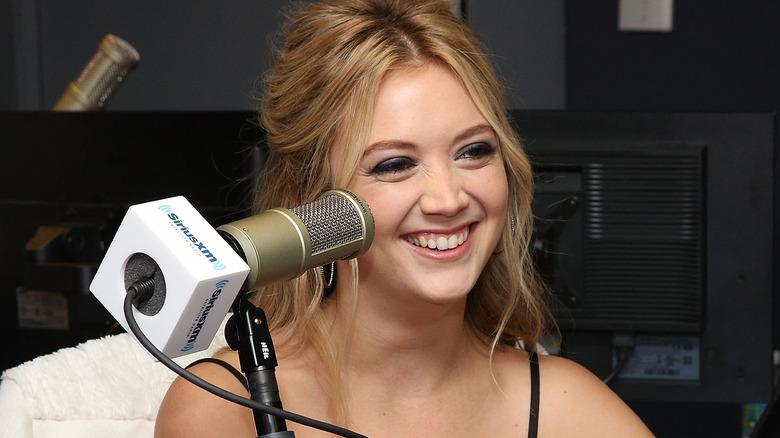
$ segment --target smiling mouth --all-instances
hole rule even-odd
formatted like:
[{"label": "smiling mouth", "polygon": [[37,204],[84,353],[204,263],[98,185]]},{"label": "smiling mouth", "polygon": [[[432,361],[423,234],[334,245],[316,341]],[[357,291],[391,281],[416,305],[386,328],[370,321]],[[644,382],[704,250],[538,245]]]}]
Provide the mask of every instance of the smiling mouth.
[{"label": "smiling mouth", "polygon": [[469,229],[467,228],[459,233],[447,235],[438,235],[430,233],[423,233],[416,235],[408,235],[404,237],[406,241],[416,246],[443,251],[453,249],[463,244],[468,239],[469,233]]}]

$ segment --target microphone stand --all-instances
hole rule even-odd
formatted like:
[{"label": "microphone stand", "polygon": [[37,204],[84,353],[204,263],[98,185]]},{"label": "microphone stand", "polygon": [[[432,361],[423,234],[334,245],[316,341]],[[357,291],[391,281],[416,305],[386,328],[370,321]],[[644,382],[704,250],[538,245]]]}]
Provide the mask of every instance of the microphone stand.
[{"label": "microphone stand", "polygon": [[[275,373],[275,368],[278,364],[265,313],[249,301],[244,293],[239,293],[232,305],[233,313],[228,322],[225,329],[226,338],[230,347],[238,352],[242,371],[247,378],[251,399],[272,407],[283,409]],[[253,409],[253,415],[258,438],[294,438],[294,432],[287,430],[285,420]]]}]

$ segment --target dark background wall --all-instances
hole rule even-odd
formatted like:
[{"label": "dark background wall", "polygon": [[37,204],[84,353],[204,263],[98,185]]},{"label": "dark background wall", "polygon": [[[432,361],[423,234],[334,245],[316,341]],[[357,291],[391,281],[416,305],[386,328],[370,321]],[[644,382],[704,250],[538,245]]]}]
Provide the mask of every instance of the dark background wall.
[{"label": "dark background wall", "polygon": [[[466,19],[494,53],[497,66],[507,81],[510,107],[517,109],[691,110],[703,111],[774,110],[780,106],[780,89],[775,82],[780,72],[779,3],[770,1],[744,3],[734,0],[691,0],[675,2],[673,32],[619,32],[617,26],[618,8],[616,0],[564,1],[495,1],[465,2]],[[0,110],[48,109],[93,54],[100,39],[107,33],[118,34],[141,52],[142,62],[110,104],[116,110],[244,110],[253,108],[257,82],[271,63],[270,42],[278,29],[280,18],[288,3],[282,0],[214,2],[173,0],[164,2],[119,0],[108,3],[95,0],[51,1],[0,0]]]},{"label": "dark background wall", "polygon": [[780,109],[780,25],[780,3],[773,1],[742,2],[735,0],[694,0],[674,1],[674,31],[667,33],[643,32],[619,32],[617,28],[617,9],[615,0],[566,1],[566,35],[567,109],[634,110],[738,111],[773,110]]},{"label": "dark background wall", "polygon": [[[110,32],[128,41],[141,54],[141,63],[111,100],[110,108],[116,110],[245,110],[254,108],[258,81],[272,62],[271,44],[278,32],[280,23],[291,2],[283,0],[237,0],[226,2],[203,0],[140,1],[120,0],[105,2],[98,0],[0,0],[0,62],[0,87],[0,109],[42,110],[50,108],[95,52],[100,39]],[[534,87],[512,86],[509,98],[511,108],[564,108],[564,31],[563,0],[534,1],[522,0],[509,2],[490,2],[472,7],[466,6],[468,18],[477,32],[490,42],[501,70],[511,83],[534,82]]]},{"label": "dark background wall", "polygon": [[116,110],[215,110],[251,108],[255,82],[270,63],[269,38],[278,27],[283,2],[279,0],[257,2],[242,0],[227,2],[197,1],[111,1],[82,0],[65,2],[42,0],[2,0],[3,19],[13,24],[0,30],[2,43],[13,48],[14,62],[1,66],[2,75],[10,80],[0,94],[0,108],[34,110],[50,108],[95,52],[104,35],[112,33],[126,40],[137,49],[141,56],[141,63],[111,102],[110,108]]}]

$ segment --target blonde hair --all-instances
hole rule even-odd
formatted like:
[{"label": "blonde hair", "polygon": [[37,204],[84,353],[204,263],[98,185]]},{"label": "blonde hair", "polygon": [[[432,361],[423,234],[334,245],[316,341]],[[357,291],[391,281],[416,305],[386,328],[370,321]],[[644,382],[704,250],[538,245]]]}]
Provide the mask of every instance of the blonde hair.
[{"label": "blonde hair", "polygon": [[[312,5],[292,16],[285,28],[286,40],[275,67],[266,78],[266,87],[260,110],[260,123],[269,136],[269,153],[264,172],[256,193],[256,210],[280,206],[293,206],[311,201],[326,190],[346,184],[354,172],[370,128],[374,99],[385,76],[392,71],[436,62],[446,66],[460,79],[480,112],[496,132],[509,183],[508,218],[498,246],[468,298],[465,318],[474,330],[490,341],[492,351],[500,345],[514,345],[521,340],[528,349],[533,349],[539,336],[544,332],[549,313],[529,252],[532,229],[531,199],[534,192],[531,166],[507,117],[502,87],[477,38],[464,22],[451,13],[447,0],[332,0]],[[308,342],[319,349],[321,357],[331,368],[332,385],[338,386],[338,346],[329,338],[322,312],[323,284],[317,270],[311,270],[299,278],[259,290],[254,301],[267,312],[277,342],[282,349],[299,347]],[[334,174],[329,164],[329,156],[336,143],[349,145],[341,174]],[[334,387],[338,404],[342,401]]]}]

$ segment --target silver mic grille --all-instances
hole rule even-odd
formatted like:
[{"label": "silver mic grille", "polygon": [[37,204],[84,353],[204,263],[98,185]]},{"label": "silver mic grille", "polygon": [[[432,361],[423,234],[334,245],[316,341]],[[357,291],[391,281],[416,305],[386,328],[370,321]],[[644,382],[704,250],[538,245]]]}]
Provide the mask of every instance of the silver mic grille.
[{"label": "silver mic grille", "polygon": [[244,286],[244,290],[251,290],[274,282],[287,280],[297,277],[307,270],[341,259],[350,259],[365,253],[369,248],[373,240],[375,224],[369,206],[357,195],[345,189],[335,189],[327,192],[313,202],[288,209],[278,208],[267,210],[257,215],[223,225],[218,228],[227,241],[242,257],[251,268]]},{"label": "silver mic grille", "polygon": [[312,256],[328,249],[361,239],[363,235],[363,224],[355,203],[338,193],[328,192],[322,197],[310,203],[289,209],[303,222],[311,237]]}]

